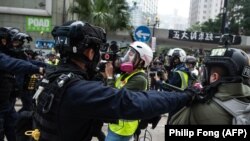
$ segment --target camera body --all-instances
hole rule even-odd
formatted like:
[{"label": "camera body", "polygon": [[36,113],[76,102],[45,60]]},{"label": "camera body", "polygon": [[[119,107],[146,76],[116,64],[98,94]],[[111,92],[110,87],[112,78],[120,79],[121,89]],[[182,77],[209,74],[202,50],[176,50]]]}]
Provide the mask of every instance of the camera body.
[{"label": "camera body", "polygon": [[111,61],[112,62],[114,63],[118,56],[119,48],[116,41],[112,41],[111,44],[109,44],[107,43],[102,46],[100,50],[101,52],[101,61],[98,67],[100,69],[97,69],[101,72],[104,72],[105,70],[105,65],[106,63]]},{"label": "camera body", "polygon": [[158,70],[156,71],[152,71],[148,74],[152,77],[157,76],[161,78],[164,74],[165,73],[164,70]]},{"label": "camera body", "polygon": [[155,71],[151,71],[149,74],[150,77],[155,77],[157,74],[157,72]]},{"label": "camera body", "polygon": [[117,58],[118,55],[117,54],[119,50],[119,48],[116,41],[112,41],[110,45],[108,43],[103,46],[102,47],[100,50],[102,52],[101,55],[101,59],[107,61],[112,61],[114,62]]},{"label": "camera body", "polygon": [[115,61],[117,57],[117,54],[112,52],[106,52],[101,54],[101,59],[107,61]]},{"label": "camera body", "polygon": [[158,70],[157,72],[157,76],[161,78],[163,78],[164,72],[165,74],[164,70]]}]

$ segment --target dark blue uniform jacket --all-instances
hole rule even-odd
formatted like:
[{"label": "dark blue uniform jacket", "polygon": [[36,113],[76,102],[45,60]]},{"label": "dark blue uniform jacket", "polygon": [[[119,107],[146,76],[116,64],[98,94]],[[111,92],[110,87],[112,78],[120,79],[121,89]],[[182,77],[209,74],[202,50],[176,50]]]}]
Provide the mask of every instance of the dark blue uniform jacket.
[{"label": "dark blue uniform jacket", "polygon": [[35,65],[32,64],[32,63],[22,60],[13,58],[0,52],[0,71],[5,71],[5,72],[17,74],[18,73],[30,74],[35,73],[39,73],[39,67]]}]

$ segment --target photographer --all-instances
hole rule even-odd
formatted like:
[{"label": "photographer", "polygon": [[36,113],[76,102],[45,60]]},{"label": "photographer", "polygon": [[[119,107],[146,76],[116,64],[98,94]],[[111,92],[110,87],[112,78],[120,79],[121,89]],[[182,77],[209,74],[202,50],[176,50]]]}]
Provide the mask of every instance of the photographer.
[{"label": "photographer", "polygon": [[[162,89],[168,91],[172,91],[172,89],[167,86],[171,85],[172,86],[177,88],[183,90],[189,87],[190,81],[190,72],[187,65],[185,63],[186,53],[183,49],[179,48],[169,49],[168,54],[169,64],[173,67],[169,73],[161,73],[165,75],[159,75],[163,78],[159,78],[159,76],[156,76],[155,79],[158,86]],[[164,83],[170,84],[169,85],[165,85]]]},{"label": "photographer", "polygon": [[154,82],[155,84],[155,90],[159,90],[160,91],[164,90],[162,86],[162,83],[166,83],[166,82],[168,79],[168,73],[167,73],[164,69],[160,70],[150,75],[154,77],[150,78],[154,80],[152,81],[156,81]]},{"label": "photographer", "polygon": [[185,66],[188,68],[189,72],[189,82],[188,80],[189,86],[192,86],[196,83],[198,83],[199,72],[196,68],[197,60],[194,56],[186,56],[185,61]]},{"label": "photographer", "polygon": [[166,81],[167,79],[167,73],[164,68],[163,65],[163,63],[159,60],[158,59],[153,62],[153,66],[150,68],[150,72],[149,74],[151,82],[150,89],[155,90],[160,90],[160,91],[162,90],[161,85],[162,84],[158,81]]}]

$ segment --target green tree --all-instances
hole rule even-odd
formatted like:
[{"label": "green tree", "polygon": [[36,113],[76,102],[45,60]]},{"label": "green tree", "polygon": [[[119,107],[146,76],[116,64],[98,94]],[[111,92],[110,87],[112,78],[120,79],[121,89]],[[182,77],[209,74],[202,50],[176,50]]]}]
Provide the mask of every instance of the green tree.
[{"label": "green tree", "polygon": [[187,29],[187,31],[194,32],[201,32],[201,24],[198,22],[196,23]]},{"label": "green tree", "polygon": [[234,27],[235,28],[234,30],[235,32],[237,27],[238,28],[238,32],[241,32],[246,35],[250,35],[250,4],[250,0],[229,0],[229,7],[228,5],[229,17],[230,27]]},{"label": "green tree", "polygon": [[[229,24],[229,32],[233,34],[240,34],[250,35],[250,0],[228,0],[228,5],[227,9],[228,13],[227,16],[227,20]],[[191,31],[195,31],[212,32],[216,32],[216,33],[220,32],[221,26],[222,17],[220,13],[214,20],[209,19],[209,20],[205,22],[200,24],[196,24],[192,26],[187,30]]]},{"label": "green tree", "polygon": [[229,24],[229,29],[230,33],[237,35],[239,34],[240,30],[240,24],[241,23],[237,22],[237,18],[236,17],[232,17],[229,21],[230,25]]},{"label": "green tree", "polygon": [[220,32],[221,24],[221,16],[219,15],[213,20],[214,19],[209,19],[209,20],[201,24],[201,30],[204,32],[209,32],[218,33]]},{"label": "green tree", "polygon": [[239,6],[242,8],[239,8],[239,12],[242,17],[240,20],[241,22],[241,24],[240,24],[243,28],[243,33],[246,35],[250,35],[250,9],[249,11],[250,7],[250,0],[238,0],[240,1],[239,4]]},{"label": "green tree", "polygon": [[69,12],[73,14],[77,14],[78,15],[78,19],[82,20],[83,18],[85,21],[89,21],[89,19],[88,19],[91,12],[90,7],[90,1],[92,0],[76,0],[76,4],[75,5],[71,5],[69,9]]},{"label": "green tree", "polygon": [[76,0],[77,4],[77,5],[71,7],[70,10],[71,13],[77,13],[78,15],[79,20],[82,20],[101,27],[105,28],[105,30],[114,31],[118,29],[127,29],[129,26],[129,17],[130,19],[129,7],[126,1],[127,0],[108,0],[110,1],[104,0]]}]

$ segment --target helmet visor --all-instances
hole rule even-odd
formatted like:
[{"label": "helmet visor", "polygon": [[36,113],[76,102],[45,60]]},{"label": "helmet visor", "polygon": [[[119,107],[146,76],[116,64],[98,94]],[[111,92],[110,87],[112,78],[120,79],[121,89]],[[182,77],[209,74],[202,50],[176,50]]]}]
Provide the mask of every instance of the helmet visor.
[{"label": "helmet visor", "polygon": [[21,47],[23,44],[23,42],[19,40],[14,40],[12,43],[13,47]]},{"label": "helmet visor", "polygon": [[123,54],[126,54],[122,57],[121,58],[122,63],[131,62],[129,63],[135,64],[137,59],[139,56],[139,55],[136,50],[132,48],[128,48],[128,50]]}]

